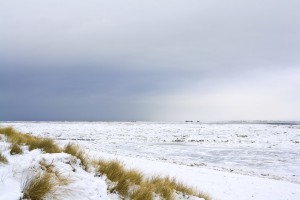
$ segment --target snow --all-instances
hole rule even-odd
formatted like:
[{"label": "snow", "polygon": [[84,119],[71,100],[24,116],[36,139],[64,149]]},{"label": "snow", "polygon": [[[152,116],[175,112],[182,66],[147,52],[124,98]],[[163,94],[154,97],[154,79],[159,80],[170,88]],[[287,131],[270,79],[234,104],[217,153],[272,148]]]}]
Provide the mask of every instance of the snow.
[{"label": "snow", "polygon": [[230,200],[234,199],[245,200],[253,199],[266,200],[264,199],[281,200],[286,199],[293,200],[300,199],[300,185],[284,181],[281,181],[258,177],[254,177],[215,170],[203,168],[187,166],[170,163],[167,163],[159,161],[151,161],[141,158],[135,158],[123,156],[119,156],[96,152],[90,152],[94,156],[98,155],[100,157],[106,159],[117,159],[124,163],[126,167],[138,169],[144,173],[150,175],[157,174],[175,177],[182,182],[195,187],[201,191],[202,191],[212,195],[213,199],[222,200]]},{"label": "snow", "polygon": [[1,152],[8,160],[8,164],[0,164],[0,200],[18,200],[22,195],[22,187],[29,176],[32,177],[36,172],[41,171],[39,163],[42,159],[47,164],[54,164],[54,171],[59,171],[62,176],[67,178],[69,182],[67,186],[61,185],[63,186],[56,187],[50,195],[46,196],[47,199],[56,199],[55,196],[59,196],[62,199],[70,200],[77,199],[87,199],[91,200],[102,199],[110,199],[107,194],[107,186],[103,178],[99,177],[95,177],[92,173],[85,172],[80,166],[77,159],[68,154],[63,153],[53,154],[44,154],[39,150],[28,151],[27,147],[23,147],[24,154],[18,155],[9,155],[9,143],[1,141],[0,144]]},{"label": "snow", "polygon": [[[80,145],[93,157],[99,157],[109,159],[119,159],[129,168],[139,169],[145,174],[149,176],[156,174],[173,176],[187,184],[196,187],[200,190],[208,193],[216,200],[249,199],[295,200],[300,198],[300,125],[260,124],[210,124],[188,123],[119,122],[7,122],[0,125],[5,126],[12,126],[21,132],[30,132],[35,135],[52,138],[62,145],[71,141]],[[82,170],[82,174],[74,178],[73,190],[82,190],[83,195],[91,196],[91,199],[97,199],[101,193],[101,199],[117,198],[113,196],[107,196],[105,183],[101,178],[96,178]],[[7,169],[0,166],[0,196],[2,188],[12,188],[11,185],[16,185],[15,178],[1,178]],[[62,156],[57,161],[58,165],[63,165]],[[90,190],[80,189],[89,184]],[[17,195],[20,190],[9,193]],[[79,199],[74,193],[73,199]],[[32,152],[28,152],[29,159]],[[40,157],[47,155],[41,153]]]}]

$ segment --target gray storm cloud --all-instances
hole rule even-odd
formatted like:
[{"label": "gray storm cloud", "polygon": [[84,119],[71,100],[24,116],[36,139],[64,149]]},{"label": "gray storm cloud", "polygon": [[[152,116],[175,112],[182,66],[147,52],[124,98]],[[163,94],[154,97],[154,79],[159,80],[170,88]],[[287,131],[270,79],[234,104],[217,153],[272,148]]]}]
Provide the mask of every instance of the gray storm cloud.
[{"label": "gray storm cloud", "polygon": [[124,1],[69,0],[39,1],[35,0],[23,1],[16,0],[8,1],[0,0],[0,106],[1,110],[0,119],[5,120],[183,120],[191,118],[197,120],[268,119],[299,120],[300,116],[297,112],[300,108],[299,82],[300,72],[300,2],[295,0],[231,1],[212,0],[214,1],[179,0],[147,1],[128,0]]}]

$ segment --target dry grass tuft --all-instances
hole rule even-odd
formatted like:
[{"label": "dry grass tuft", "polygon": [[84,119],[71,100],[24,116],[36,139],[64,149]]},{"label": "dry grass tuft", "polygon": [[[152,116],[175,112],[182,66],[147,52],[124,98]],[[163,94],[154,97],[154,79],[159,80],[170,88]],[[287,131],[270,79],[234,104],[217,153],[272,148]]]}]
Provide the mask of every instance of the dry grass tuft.
[{"label": "dry grass tuft", "polygon": [[137,190],[133,192],[134,197],[137,194],[143,193],[148,190],[152,193],[151,194],[155,193],[164,199],[168,200],[173,199],[172,197],[173,190],[174,190],[172,186],[168,180],[170,179],[168,178],[161,178],[157,176],[155,176],[151,178],[144,181]]},{"label": "dry grass tuft", "polygon": [[124,169],[123,165],[119,162],[115,160],[116,161],[102,161],[102,160],[98,162],[98,167],[97,172],[101,174],[105,174],[109,180],[110,180],[114,182],[118,181],[121,176],[123,175],[125,170]]},{"label": "dry grass tuft", "polygon": [[34,137],[28,134],[24,134],[17,131],[11,127],[7,127],[3,128],[0,128],[0,134],[2,134],[6,136],[9,142],[13,143],[22,144],[26,144],[27,140],[33,139]]},{"label": "dry grass tuft", "polygon": [[153,193],[151,188],[141,187],[137,190],[136,190],[130,194],[130,199],[133,200],[152,200],[153,198]]},{"label": "dry grass tuft", "polygon": [[209,196],[201,193],[197,193],[196,191],[182,183],[178,182],[175,178],[165,177],[164,178],[157,176],[147,179],[144,178],[142,174],[138,171],[132,170],[126,170],[123,165],[123,164],[116,160],[112,161],[105,161],[101,160],[93,164],[96,166],[96,172],[102,175],[106,175],[109,180],[117,184],[111,189],[111,192],[117,191],[121,195],[124,197],[128,197],[134,200],[151,200],[154,198],[154,194],[158,195],[161,199],[170,200],[174,199],[174,192],[182,193],[184,195],[197,196],[206,200],[210,200]]},{"label": "dry grass tuft", "polygon": [[177,191],[185,195],[190,195],[197,196],[197,194],[193,189],[188,187],[181,183],[177,182],[175,178],[173,178],[167,177],[163,178],[156,176],[153,177],[149,179],[148,179],[141,184],[140,188],[135,191],[134,194],[137,193],[143,193],[143,191],[147,190],[147,189],[157,194],[164,199],[169,200],[173,199],[173,192]]},{"label": "dry grass tuft", "polygon": [[11,155],[22,154],[23,152],[19,145],[15,143],[14,143],[9,147],[11,148],[10,153]]},{"label": "dry grass tuft", "polygon": [[0,127],[0,134],[3,134],[7,136],[8,137],[9,137],[14,134],[15,134],[16,131],[11,127],[6,127],[4,128]]},{"label": "dry grass tuft", "polygon": [[44,159],[39,162],[41,169],[37,174],[28,177],[23,186],[23,190],[22,191],[23,195],[23,199],[38,200],[40,200],[44,199],[46,195],[53,195],[55,191],[54,188],[58,186],[66,185],[69,183],[69,179],[63,176],[62,175],[58,170],[55,170],[55,167],[53,163],[47,164],[45,159],[44,161]]},{"label": "dry grass tuft", "polygon": [[139,172],[134,170],[125,170],[124,166],[118,161],[114,160],[116,161],[98,161],[98,164],[97,173],[101,174],[105,174],[110,181],[115,182],[116,182],[116,186],[112,188],[112,192],[116,191],[121,195],[125,197],[129,196],[129,191],[131,186],[138,185],[142,182],[142,177],[143,177],[142,173]]},{"label": "dry grass tuft", "polygon": [[7,164],[8,162],[7,158],[3,155],[2,154],[0,151],[0,163]]},{"label": "dry grass tuft", "polygon": [[21,133],[17,131],[11,127],[7,127],[5,128],[0,128],[0,134],[2,134],[6,136],[9,142],[10,142],[14,144],[22,144],[27,145],[29,146],[29,150],[40,149],[47,153],[59,153],[62,151],[61,150],[58,145],[56,145],[52,139],[46,139],[34,136],[32,136],[28,134]]},{"label": "dry grass tuft", "polygon": [[197,195],[197,197],[202,198],[206,200],[211,200],[212,199],[211,196],[205,193],[201,192],[200,191]]},{"label": "dry grass tuft", "polygon": [[29,150],[39,149],[43,149],[44,152],[49,153],[60,153],[62,152],[60,148],[56,145],[52,139],[45,139],[39,138],[35,138],[26,143],[29,145]]},{"label": "dry grass tuft", "polygon": [[87,171],[89,167],[89,160],[82,150],[76,145],[71,143],[70,143],[66,145],[64,149],[64,152],[74,156],[78,158],[81,162],[81,167],[85,170]]},{"label": "dry grass tuft", "polygon": [[47,172],[43,171],[44,172],[40,172],[35,175],[28,178],[25,183],[24,183],[22,192],[23,194],[23,199],[37,200],[41,200],[45,198],[44,197],[52,191],[56,184],[52,179],[51,174]]}]

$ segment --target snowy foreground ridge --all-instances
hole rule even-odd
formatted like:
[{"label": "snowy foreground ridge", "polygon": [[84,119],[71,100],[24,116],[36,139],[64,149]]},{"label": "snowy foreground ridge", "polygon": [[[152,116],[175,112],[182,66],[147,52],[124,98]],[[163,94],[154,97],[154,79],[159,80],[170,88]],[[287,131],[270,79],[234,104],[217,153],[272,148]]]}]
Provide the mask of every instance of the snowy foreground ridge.
[{"label": "snowy foreground ridge", "polygon": [[[88,199],[92,200],[103,199],[131,199],[140,200],[161,199],[162,196],[169,200],[175,199],[210,200],[201,194],[201,198],[197,197],[198,195],[185,186],[186,190],[176,182],[171,182],[171,179],[163,179],[160,177],[147,182],[144,175],[139,177],[140,182],[136,182],[132,185],[133,178],[138,178],[137,176],[133,177],[133,171],[129,171],[125,172],[127,168],[118,168],[120,161],[106,162],[106,159],[94,159],[100,155],[95,154],[91,156],[89,160],[84,159],[78,152],[83,152],[75,145],[68,145],[62,149],[51,141],[40,138],[33,137],[29,135],[21,134],[10,129],[0,129],[0,177],[2,177],[0,184],[0,199],[13,200],[23,200],[78,199]],[[122,187],[126,182],[129,183],[128,188]],[[118,178],[126,176],[125,182]],[[119,177],[114,179],[110,172]],[[173,183],[172,187],[167,183]],[[106,168],[111,170],[105,172]],[[40,143],[40,148],[36,148]],[[105,163],[109,164],[105,168]],[[11,144],[8,142],[17,142]],[[109,163],[115,163],[111,166]],[[115,188],[119,185],[119,189]]]},{"label": "snowy foreground ridge", "polygon": [[[0,123],[4,126],[12,126],[21,132],[30,132],[34,135],[53,138],[58,143],[63,145],[71,141],[80,145],[93,157],[99,157],[107,159],[117,159],[121,161],[129,168],[137,169],[149,176],[157,174],[174,176],[179,180],[211,195],[213,199],[221,200],[225,199],[249,199],[296,200],[300,199],[299,162],[300,157],[299,152],[300,130],[299,125],[274,125],[258,124],[254,125],[244,124],[224,124],[218,125],[209,124],[143,123],[70,123],[58,122],[54,123],[44,122],[39,123],[29,122]],[[69,155],[62,153],[53,158],[52,155],[42,154],[38,149],[24,154],[26,158],[19,159],[17,154],[9,158],[11,162],[8,168],[0,164],[0,199],[17,199],[20,192],[19,183],[11,177],[18,176],[22,179],[28,172],[21,171],[28,165],[32,165],[42,158],[53,160],[59,168],[68,171],[68,166],[63,163]],[[107,195],[105,180],[81,170],[75,161],[73,166],[80,172],[69,176],[74,180],[68,189],[70,195],[69,199],[118,199],[117,195]],[[7,143],[1,142],[1,151],[7,148]],[[56,191],[61,193],[66,196],[66,192]],[[76,191],[81,191],[78,197]]]},{"label": "snowy foreground ridge", "polygon": [[[106,189],[107,187],[104,179],[98,177],[94,177],[94,175],[85,171],[80,167],[78,162],[72,158],[69,154],[62,153],[56,154],[44,154],[39,150],[34,150],[29,152],[26,148],[23,148],[24,153],[21,155],[17,155],[9,156],[8,151],[4,155],[8,158],[9,164],[3,165],[0,164],[0,200],[18,200],[22,196],[21,189],[25,182],[25,180],[33,174],[39,171],[40,166],[39,163],[41,160],[48,164],[55,165],[55,170],[59,170],[62,176],[68,177],[69,181],[68,185],[62,185],[56,188],[54,194],[48,195],[44,198],[49,199],[58,199],[56,197],[60,197],[59,199],[116,199],[118,198],[108,197]],[[2,142],[1,147],[2,149],[6,149],[9,145]],[[72,163],[70,165],[66,163]]]}]

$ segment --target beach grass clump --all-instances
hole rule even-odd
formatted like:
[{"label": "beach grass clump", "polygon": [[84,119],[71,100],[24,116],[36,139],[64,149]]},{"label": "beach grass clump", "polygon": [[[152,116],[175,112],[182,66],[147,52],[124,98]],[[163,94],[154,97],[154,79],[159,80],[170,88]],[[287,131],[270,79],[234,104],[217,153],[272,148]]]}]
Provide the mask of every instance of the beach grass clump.
[{"label": "beach grass clump", "polygon": [[10,136],[15,134],[17,132],[11,127],[0,127],[0,134],[3,134],[7,136],[7,137],[11,137]]},{"label": "beach grass clump", "polygon": [[171,200],[173,196],[173,192],[174,188],[173,185],[171,185],[169,181],[165,181],[168,179],[157,177],[159,176],[154,176],[154,177],[147,179],[144,181],[142,183],[139,188],[134,191],[131,195],[131,198],[134,199],[138,199],[137,197],[139,197],[143,194],[145,194],[148,196],[155,194],[159,195],[162,198],[167,200]]},{"label": "beach grass clump", "polygon": [[174,199],[174,192],[182,193],[184,195],[198,196],[207,200],[211,199],[207,195],[200,193],[199,194],[193,189],[189,187],[182,183],[178,182],[175,178],[154,176],[147,179],[143,177],[142,173],[136,170],[126,170],[123,165],[123,164],[116,160],[110,161],[105,161],[101,160],[96,163],[97,168],[96,169],[97,173],[102,175],[106,175],[107,179],[117,184],[111,189],[111,192],[118,192],[121,196],[136,200],[143,200],[141,199],[149,200],[153,199],[155,194],[164,199],[169,200]]},{"label": "beach grass clump", "polygon": [[100,160],[94,163],[96,167],[96,173],[99,173],[101,175],[106,175],[107,179],[108,179],[115,184],[110,191],[115,192],[126,198],[130,197],[128,198],[135,200],[150,200],[154,199],[154,195],[158,196],[163,199],[167,200],[171,200],[175,198],[173,193],[181,193],[182,195],[197,196],[206,200],[212,199],[207,195],[202,193],[197,193],[197,191],[193,189],[182,183],[178,182],[175,178],[154,176],[150,178],[145,178],[142,173],[136,170],[127,170],[122,163],[116,160],[110,161],[106,161]]},{"label": "beach grass clump", "polygon": [[153,200],[153,198],[154,194],[152,189],[151,188],[143,187],[138,187],[140,188],[136,190],[130,194],[130,199],[133,200]]},{"label": "beach grass clump", "polygon": [[53,188],[56,186],[56,182],[52,180],[52,178],[51,174],[45,171],[41,171],[27,178],[23,186],[22,192],[23,194],[23,199],[37,200],[41,200],[44,199],[45,196],[52,192]]},{"label": "beach grass clump", "polygon": [[0,152],[0,163],[7,164],[8,162],[7,158]]},{"label": "beach grass clump", "polygon": [[68,143],[64,148],[64,152],[76,157],[81,161],[81,167],[85,170],[87,171],[89,167],[89,160],[87,156],[85,154],[79,147],[79,146],[72,143]]},{"label": "beach grass clump", "polygon": [[40,168],[38,170],[35,174],[30,174],[24,182],[22,191],[23,195],[22,199],[38,200],[42,200],[43,199],[47,196],[55,196],[55,188],[61,186],[66,185],[70,182],[68,178],[63,176],[55,167],[52,160],[52,162],[51,163],[47,163],[45,159],[43,159],[39,161]]},{"label": "beach grass clump", "polygon": [[22,154],[23,152],[23,151],[20,146],[16,143],[12,143],[14,144],[11,144],[10,149],[10,153],[11,155]]},{"label": "beach grass clump", "polygon": [[59,153],[62,151],[61,150],[58,145],[56,145],[52,139],[46,138],[42,138],[34,136],[27,134],[22,133],[17,131],[11,127],[7,127],[3,128],[0,128],[0,134],[2,134],[6,136],[9,142],[10,142],[14,144],[19,144],[28,145],[30,151],[36,149],[42,149],[44,152],[49,153]]},{"label": "beach grass clump", "polygon": [[199,198],[203,198],[206,200],[210,200],[210,198],[208,195],[201,193],[197,193],[197,191],[190,187],[182,183],[177,181],[175,178],[165,177],[154,176],[148,179],[147,179],[142,183],[138,189],[133,192],[131,196],[133,199],[137,199],[136,196],[140,196],[142,194],[147,194],[148,197],[150,194],[155,194],[159,195],[162,199],[170,200],[174,199],[174,192],[179,193],[183,195],[194,196],[198,196]]},{"label": "beach grass clump", "polygon": [[111,181],[116,183],[116,184],[111,190],[111,192],[117,192],[121,195],[125,197],[129,196],[130,187],[132,186],[139,185],[142,181],[143,176],[141,172],[134,170],[126,170],[123,165],[123,164],[116,160],[111,161],[107,161],[99,160],[97,164],[96,172],[102,175],[106,175],[107,178]]},{"label": "beach grass clump", "polygon": [[29,150],[40,149],[47,153],[61,153],[62,151],[54,142],[54,140],[47,138],[46,139],[42,138],[37,138],[35,137],[34,139],[27,142],[28,147],[29,145]]}]

